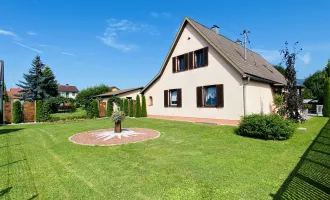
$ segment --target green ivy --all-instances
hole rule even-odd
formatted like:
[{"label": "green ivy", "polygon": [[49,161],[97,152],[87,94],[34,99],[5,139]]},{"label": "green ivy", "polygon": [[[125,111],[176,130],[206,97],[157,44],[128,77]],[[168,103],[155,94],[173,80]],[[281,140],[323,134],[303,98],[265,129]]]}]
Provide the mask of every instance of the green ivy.
[{"label": "green ivy", "polygon": [[20,101],[15,101],[13,104],[13,109],[12,107],[13,115],[13,120],[12,118],[13,123],[22,123],[23,121],[23,119],[22,106]]},{"label": "green ivy", "polygon": [[142,104],[141,117],[147,117],[147,114],[146,101],[144,94],[142,97]]},{"label": "green ivy", "polygon": [[129,102],[129,116],[132,117],[134,116],[134,104],[132,99],[130,99]]},{"label": "green ivy", "polygon": [[141,117],[141,108],[140,95],[137,95],[136,98],[136,102],[135,117],[137,118]]}]

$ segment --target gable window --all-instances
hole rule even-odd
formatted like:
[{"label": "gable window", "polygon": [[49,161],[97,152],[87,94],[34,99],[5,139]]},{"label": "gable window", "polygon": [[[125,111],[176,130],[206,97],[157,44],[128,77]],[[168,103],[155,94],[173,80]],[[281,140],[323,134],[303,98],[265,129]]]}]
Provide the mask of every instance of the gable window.
[{"label": "gable window", "polygon": [[169,90],[164,90],[164,107],[182,107],[182,90],[180,89],[173,89]]},{"label": "gable window", "polygon": [[195,57],[196,67],[203,67],[204,65],[204,53],[203,49],[199,49],[201,50],[195,51]]},{"label": "gable window", "polygon": [[224,93],[223,84],[218,84],[220,85],[201,86],[196,88],[197,106],[198,107],[224,107]]},{"label": "gable window", "polygon": [[153,100],[152,96],[149,96],[149,104],[147,105],[152,106],[153,104]]},{"label": "gable window", "polygon": [[205,101],[205,106],[216,106],[216,99],[217,95],[216,90],[216,86],[206,86],[208,87],[204,87]]},{"label": "gable window", "polygon": [[68,99],[69,95],[69,92],[66,92],[66,96]]},{"label": "gable window", "polygon": [[183,54],[182,56],[178,56],[178,71],[184,71],[185,69],[185,60]]}]

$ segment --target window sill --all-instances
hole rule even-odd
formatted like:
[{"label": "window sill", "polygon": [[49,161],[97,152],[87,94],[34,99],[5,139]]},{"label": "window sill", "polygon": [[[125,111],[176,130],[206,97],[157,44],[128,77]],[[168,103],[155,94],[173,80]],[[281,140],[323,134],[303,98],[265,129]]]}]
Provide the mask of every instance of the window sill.
[{"label": "window sill", "polygon": [[207,67],[207,65],[203,66],[196,66],[192,69],[195,69]]}]

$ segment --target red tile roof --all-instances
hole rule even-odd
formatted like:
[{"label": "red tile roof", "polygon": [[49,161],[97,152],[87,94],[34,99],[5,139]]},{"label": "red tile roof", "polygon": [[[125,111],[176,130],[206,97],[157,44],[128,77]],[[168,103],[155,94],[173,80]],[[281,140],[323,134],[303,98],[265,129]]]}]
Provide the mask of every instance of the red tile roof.
[{"label": "red tile roof", "polygon": [[22,88],[10,88],[9,92],[8,90],[7,93],[9,98],[12,99],[19,99],[19,98],[20,93],[18,92],[22,90]]},{"label": "red tile roof", "polygon": [[76,86],[71,86],[67,84],[65,85],[59,85],[58,88],[59,92],[74,92],[78,93],[79,91]]}]

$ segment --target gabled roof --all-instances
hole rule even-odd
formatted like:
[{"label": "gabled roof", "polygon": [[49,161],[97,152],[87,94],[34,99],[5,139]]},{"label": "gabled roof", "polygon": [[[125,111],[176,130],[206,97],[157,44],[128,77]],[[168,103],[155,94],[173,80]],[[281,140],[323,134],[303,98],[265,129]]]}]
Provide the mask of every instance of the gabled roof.
[{"label": "gabled roof", "polygon": [[141,90],[144,88],[142,87],[138,87],[136,88],[132,88],[120,90],[115,91],[106,93],[99,95],[96,96],[98,97],[109,97],[114,95],[118,95],[130,92],[137,90]]},{"label": "gabled roof", "polygon": [[65,85],[59,85],[58,88],[59,92],[73,92],[78,93],[79,91],[76,86],[71,86],[67,84]]},{"label": "gabled roof", "polygon": [[21,95],[20,91],[24,89],[21,88],[10,88],[9,92],[8,90],[7,93],[8,97],[11,99],[19,99]]},{"label": "gabled roof", "polygon": [[240,45],[229,39],[219,34],[199,23],[187,17],[183,21],[183,22],[179,30],[168,54],[159,73],[152,79],[142,91],[143,92],[155,81],[161,76],[180,37],[185,27],[188,23],[223,57],[240,73],[244,76],[251,76],[256,79],[260,81],[275,83],[285,84],[286,82],[284,76],[279,72],[267,61],[260,55],[248,49],[247,50],[247,60],[244,59],[244,48]]},{"label": "gabled roof", "polygon": [[115,86],[109,86],[110,89],[115,89],[119,90],[119,88]]}]

